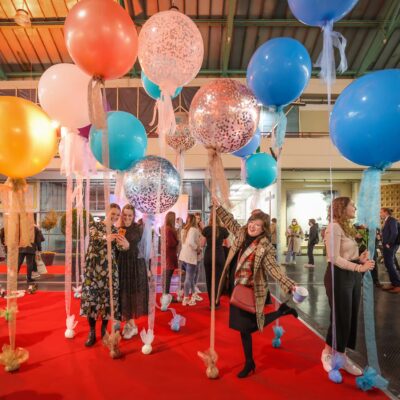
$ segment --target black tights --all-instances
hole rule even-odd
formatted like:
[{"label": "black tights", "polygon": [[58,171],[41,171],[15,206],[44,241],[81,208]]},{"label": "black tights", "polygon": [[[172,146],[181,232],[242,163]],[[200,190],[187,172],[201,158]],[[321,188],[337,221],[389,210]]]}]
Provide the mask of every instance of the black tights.
[{"label": "black tights", "polygon": [[[88,321],[90,328],[91,331],[95,331],[96,323],[96,319],[91,317],[88,317]],[[108,323],[108,319],[102,319],[102,324],[101,326],[102,336],[105,331],[106,331]]]},{"label": "black tights", "polygon": [[[252,333],[250,332],[240,332],[241,336],[242,346],[245,358],[245,360],[246,364],[250,364],[254,363],[253,357],[252,344]],[[277,311],[266,314],[265,313],[265,317],[264,326],[266,326],[282,316],[282,311],[281,313],[278,309]]]}]

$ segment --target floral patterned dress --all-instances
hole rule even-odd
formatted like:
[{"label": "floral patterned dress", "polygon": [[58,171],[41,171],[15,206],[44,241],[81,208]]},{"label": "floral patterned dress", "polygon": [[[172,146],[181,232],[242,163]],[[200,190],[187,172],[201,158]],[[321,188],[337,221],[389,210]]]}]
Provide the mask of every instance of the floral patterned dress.
[{"label": "floral patterned dress", "polygon": [[[94,222],[90,224],[89,237],[89,244],[86,256],[86,266],[83,279],[82,290],[80,315],[90,317],[96,319],[100,316],[103,319],[111,319],[111,313],[107,255],[106,226],[103,222]],[[119,304],[119,283],[118,270],[116,262],[116,256],[117,246],[114,240],[112,243],[112,275],[113,289],[114,311],[114,319],[120,319]],[[111,228],[112,233],[118,233],[118,229],[113,226]]]}]

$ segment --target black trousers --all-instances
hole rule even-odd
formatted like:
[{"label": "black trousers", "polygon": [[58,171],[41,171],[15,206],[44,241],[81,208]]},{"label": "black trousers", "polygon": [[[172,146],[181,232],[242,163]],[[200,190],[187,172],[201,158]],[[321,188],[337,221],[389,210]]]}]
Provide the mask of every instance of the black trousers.
[{"label": "black trousers", "polygon": [[400,277],[399,273],[396,268],[394,262],[397,246],[392,247],[388,249],[384,244],[383,251],[384,263],[388,273],[392,285],[396,287],[400,287]]},{"label": "black trousers", "polygon": [[362,273],[342,269],[334,265],[334,285],[332,285],[332,274],[330,264],[328,264],[324,279],[326,291],[331,309],[330,325],[327,332],[326,342],[329,346],[334,347],[333,338],[332,313],[333,301],[333,289],[334,293],[336,336],[336,351],[344,353],[346,348],[355,349],[357,333],[358,317],[359,308],[361,293],[361,283]]},{"label": "black trousers", "polygon": [[307,253],[308,257],[308,263],[314,265],[314,257],[313,252],[315,245],[316,244],[312,244],[308,243]]},{"label": "black trousers", "polygon": [[174,272],[174,269],[166,269],[164,272],[165,276],[164,280],[165,284],[164,290],[164,294],[169,294],[170,290],[170,286],[172,277]]},{"label": "black trousers", "polygon": [[32,272],[34,268],[35,260],[35,254],[23,253],[19,253],[18,260],[18,273],[23,262],[26,257],[27,269],[27,279],[28,281],[32,279]]}]

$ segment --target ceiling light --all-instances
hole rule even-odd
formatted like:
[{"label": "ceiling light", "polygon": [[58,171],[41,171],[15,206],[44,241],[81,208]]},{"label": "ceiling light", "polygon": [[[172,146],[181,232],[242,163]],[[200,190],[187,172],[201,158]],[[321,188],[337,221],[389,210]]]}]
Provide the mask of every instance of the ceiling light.
[{"label": "ceiling light", "polygon": [[31,21],[30,16],[27,10],[20,8],[21,9],[17,9],[16,12],[14,19],[17,25],[21,26],[25,28],[31,27]]}]

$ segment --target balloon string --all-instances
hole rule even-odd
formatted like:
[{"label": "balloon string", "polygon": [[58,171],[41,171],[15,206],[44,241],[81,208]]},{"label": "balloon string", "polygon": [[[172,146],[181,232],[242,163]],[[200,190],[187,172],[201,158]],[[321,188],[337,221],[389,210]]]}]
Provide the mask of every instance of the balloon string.
[{"label": "balloon string", "polygon": [[[216,279],[216,237],[217,233],[216,224],[216,207],[217,206],[213,205],[212,210],[212,265],[211,288],[211,300],[210,333],[210,353],[215,355],[215,315]],[[213,199],[215,196],[215,182],[212,178],[211,185],[211,195]]]},{"label": "balloon string", "polygon": [[73,181],[72,177],[69,173],[67,176],[66,211],[66,226],[65,230],[66,238],[65,261],[65,304],[66,314],[68,318],[71,314],[71,286],[72,276],[71,278],[72,270],[72,218],[73,188]]},{"label": "balloon string", "polygon": [[[88,96],[89,116],[91,124],[97,129],[105,129],[107,126],[107,121],[106,114],[104,109],[104,105],[102,93],[102,88],[104,88],[104,80],[99,77],[94,77],[89,81],[88,90]],[[104,163],[103,163],[103,165],[109,165]]]}]

